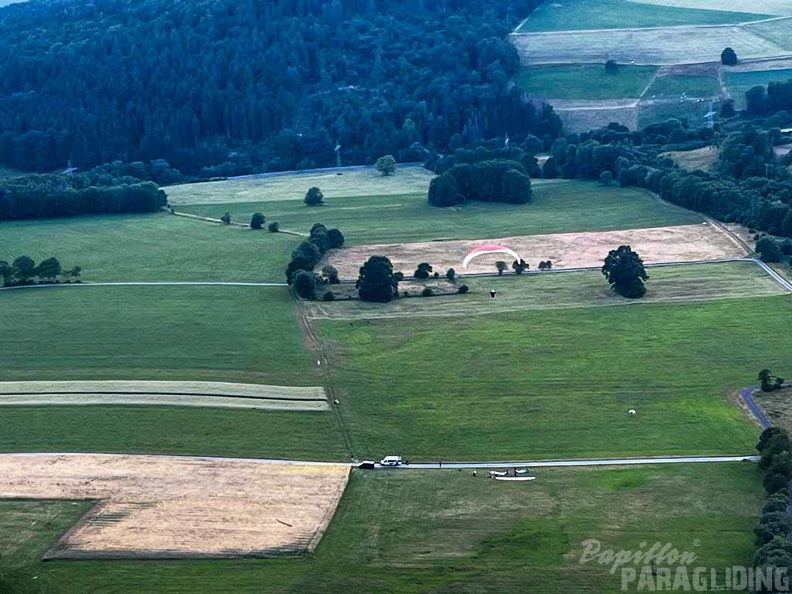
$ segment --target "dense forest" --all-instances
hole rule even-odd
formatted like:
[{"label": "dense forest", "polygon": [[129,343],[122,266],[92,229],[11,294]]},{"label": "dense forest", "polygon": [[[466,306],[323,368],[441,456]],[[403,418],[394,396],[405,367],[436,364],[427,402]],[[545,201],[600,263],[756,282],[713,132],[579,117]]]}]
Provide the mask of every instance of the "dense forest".
[{"label": "dense forest", "polygon": [[428,150],[447,151],[450,144],[508,135],[516,138],[532,133],[549,145],[560,131],[560,122],[547,104],[527,98],[509,82],[519,67],[518,55],[506,36],[541,0],[304,0],[264,1],[244,0],[111,0],[71,1],[33,0],[0,10],[0,163],[31,171],[53,171],[70,161],[82,170],[104,163],[164,160],[181,172],[209,176],[247,173],[255,169],[276,170],[334,165],[337,141],[344,165],[372,163],[383,154],[394,154],[399,161],[423,160]]}]

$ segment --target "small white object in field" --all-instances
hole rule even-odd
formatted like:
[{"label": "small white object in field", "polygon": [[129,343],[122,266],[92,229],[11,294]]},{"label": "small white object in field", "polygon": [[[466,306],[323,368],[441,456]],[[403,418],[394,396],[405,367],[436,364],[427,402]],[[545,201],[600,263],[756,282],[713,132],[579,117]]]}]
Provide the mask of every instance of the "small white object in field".
[{"label": "small white object in field", "polygon": [[636,410],[635,409],[631,409],[628,411],[630,415],[634,415],[636,414]]},{"label": "small white object in field", "polygon": [[333,402],[335,405],[339,405],[340,403],[340,402],[337,398],[333,400]]}]

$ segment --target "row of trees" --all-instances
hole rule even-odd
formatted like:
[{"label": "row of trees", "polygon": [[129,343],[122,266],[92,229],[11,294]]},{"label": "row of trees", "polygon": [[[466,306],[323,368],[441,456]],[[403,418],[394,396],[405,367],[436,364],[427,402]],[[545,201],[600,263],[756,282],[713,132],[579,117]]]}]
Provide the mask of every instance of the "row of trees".
[{"label": "row of trees", "polygon": [[209,0],[175,3],[168,0],[99,0],[66,6],[49,2],[13,5],[0,12],[0,162],[29,171],[49,171],[64,166],[68,159],[81,168],[118,160],[133,162],[163,159],[182,172],[213,177],[267,170],[300,169],[334,165],[337,141],[345,164],[371,164],[382,155],[392,155],[400,162],[422,160],[425,146],[446,153],[451,137],[459,134],[467,142],[509,134],[557,135],[562,125],[546,102],[530,99],[510,82],[520,67],[519,55],[507,36],[542,0],[359,0],[260,2]]},{"label": "row of trees", "polygon": [[290,285],[294,282],[295,275],[299,272],[313,273],[315,268],[327,250],[342,247],[344,243],[344,237],[339,229],[329,229],[321,223],[315,223],[311,228],[308,239],[304,241],[292,252],[291,260],[286,269],[286,280]]},{"label": "row of trees", "polygon": [[[570,179],[599,180],[606,184],[615,179],[620,185],[647,188],[669,202],[704,213],[726,222],[734,222],[775,235],[792,238],[792,176],[788,168],[792,161],[792,156],[777,159],[772,148],[782,137],[777,129],[764,130],[748,124],[730,134],[722,134],[720,155],[715,172],[709,173],[699,170],[691,172],[680,170],[672,160],[662,155],[669,145],[648,144],[636,145],[633,141],[634,135],[621,126],[611,125],[606,128],[579,135],[572,135],[554,141],[551,150],[552,155],[544,165],[543,172],[545,178],[559,176]],[[642,140],[668,140],[667,133],[680,140],[699,135],[688,130],[677,119],[645,128],[641,133]],[[714,132],[701,133],[701,142]]]},{"label": "row of trees", "polygon": [[470,165],[466,163],[458,163],[431,181],[428,193],[428,201],[430,205],[441,207],[453,206],[469,200],[523,204],[530,202],[532,198],[531,182],[521,162],[507,160],[487,160]]},{"label": "row of trees", "polygon": [[130,183],[121,183],[117,185],[81,185],[85,178],[72,178],[68,176],[31,174],[25,176],[0,179],[0,220],[39,219],[94,214],[140,213],[157,211],[167,204],[167,196],[154,182]]},{"label": "row of trees", "polygon": [[[789,513],[789,486],[792,479],[792,443],[786,430],[778,427],[769,427],[763,431],[756,447],[760,454],[759,466],[763,473],[763,484],[768,497],[762,509],[759,524],[754,528],[756,549],[753,565],[757,569],[765,572],[782,571],[787,575],[792,569],[792,543],[789,536],[792,531],[792,520]],[[759,591],[769,593],[778,591],[768,586]]]},{"label": "row of trees", "polygon": [[17,257],[10,265],[7,261],[0,260],[0,277],[5,287],[30,285],[40,283],[51,283],[58,282],[58,277],[62,277],[67,282],[78,281],[82,271],[81,267],[77,266],[67,270],[63,269],[59,260],[54,257],[47,258],[37,265],[31,257],[25,255]]}]

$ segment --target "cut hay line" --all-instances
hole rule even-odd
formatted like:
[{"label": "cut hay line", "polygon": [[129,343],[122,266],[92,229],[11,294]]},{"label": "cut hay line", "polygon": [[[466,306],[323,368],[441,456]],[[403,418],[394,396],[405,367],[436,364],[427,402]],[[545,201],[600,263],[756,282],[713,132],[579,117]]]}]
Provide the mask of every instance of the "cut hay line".
[{"label": "cut hay line", "polygon": [[296,411],[328,411],[329,406],[326,400],[317,400],[259,399],[247,397],[228,397],[212,395],[200,395],[124,394],[123,393],[103,394],[78,393],[78,394],[31,394],[0,395],[0,406],[106,406],[111,405],[134,406],[162,406],[218,408]]},{"label": "cut hay line", "polygon": [[251,556],[263,557],[313,550],[328,524],[347,482],[350,466],[338,464],[289,464],[267,461],[152,456],[64,454],[0,454],[0,498],[99,500],[98,504],[45,555],[46,559],[69,558],[182,558]]},{"label": "cut hay line", "polygon": [[0,382],[0,406],[19,405],[33,406],[46,405],[84,406],[89,405],[128,405],[183,406],[229,408],[316,411],[328,410],[327,397],[322,387],[296,387],[214,382],[144,381],[65,381],[59,382],[19,381],[15,382]]}]

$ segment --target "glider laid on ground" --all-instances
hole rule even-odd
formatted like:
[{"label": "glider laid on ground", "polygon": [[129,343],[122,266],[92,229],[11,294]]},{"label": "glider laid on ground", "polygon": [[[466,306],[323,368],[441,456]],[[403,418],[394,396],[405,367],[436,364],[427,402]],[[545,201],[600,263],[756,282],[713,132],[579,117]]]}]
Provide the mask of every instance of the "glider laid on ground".
[{"label": "glider laid on ground", "polygon": [[502,253],[510,255],[516,260],[520,259],[519,255],[513,250],[504,246],[496,244],[485,244],[472,249],[468,253],[465,257],[462,264],[463,268],[467,268],[468,264],[474,259],[480,256],[489,254]]}]

